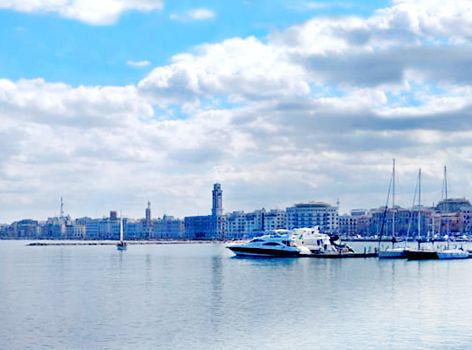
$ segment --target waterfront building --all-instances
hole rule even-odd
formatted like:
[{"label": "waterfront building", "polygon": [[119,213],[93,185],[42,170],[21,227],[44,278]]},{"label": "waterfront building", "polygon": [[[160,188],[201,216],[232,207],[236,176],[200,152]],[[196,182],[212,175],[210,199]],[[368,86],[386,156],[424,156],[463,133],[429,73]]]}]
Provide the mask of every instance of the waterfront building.
[{"label": "waterfront building", "polygon": [[263,209],[261,210],[257,210],[251,213],[246,213],[244,216],[244,226],[245,238],[251,238],[259,236],[265,234],[264,229],[264,220],[265,210]]},{"label": "waterfront building", "polygon": [[99,239],[99,235],[98,226],[99,220],[97,219],[92,219],[88,220],[85,220],[84,224],[86,228],[86,239],[91,240],[97,240]]},{"label": "waterfront building", "polygon": [[358,218],[364,216],[368,214],[368,210],[366,209],[352,209],[351,212],[351,216],[355,218]]},{"label": "waterfront building", "polygon": [[212,192],[212,215],[214,216],[223,215],[223,209],[222,194],[223,192],[221,188],[221,184],[217,183],[216,183]]},{"label": "waterfront building", "polygon": [[465,207],[461,207],[461,211],[460,212],[462,227],[462,231],[461,231],[463,235],[470,236],[472,232],[472,206],[463,206]]},{"label": "waterfront building", "polygon": [[39,238],[44,239],[55,239],[53,240],[62,239],[67,239],[67,225],[71,225],[72,223],[70,216],[65,217],[58,217],[48,218],[46,222],[41,224],[41,233]]},{"label": "waterfront building", "polygon": [[195,239],[217,239],[216,219],[212,214],[207,216],[198,216],[186,217],[184,218],[185,234],[185,238],[190,240]]},{"label": "waterfront building", "polygon": [[342,235],[343,235],[343,237],[349,238],[357,236],[357,233],[358,229],[357,224],[358,218],[354,216],[348,214],[344,214],[340,216],[338,216],[338,233]]},{"label": "waterfront building", "polygon": [[245,215],[244,211],[235,211],[225,215],[226,219],[225,221],[226,235],[226,239],[241,239],[245,238]]},{"label": "waterfront building", "polygon": [[273,209],[268,212],[264,213],[263,229],[266,233],[267,232],[273,231],[279,229],[286,229],[287,225],[286,218],[286,214],[285,210]]},{"label": "waterfront building", "polygon": [[[123,218],[123,234],[124,240],[139,240],[148,239],[148,234],[145,228],[145,226],[143,220],[136,220],[125,218]],[[119,229],[119,223],[118,225],[118,231]]]},{"label": "waterfront building", "polygon": [[471,204],[467,199],[463,198],[451,198],[449,199],[440,201],[436,206],[436,210],[441,213],[449,213],[460,212],[462,207],[469,207],[472,205]]},{"label": "waterfront building", "polygon": [[223,209],[222,202],[223,204],[221,184],[217,183],[213,186],[212,197],[212,215],[187,217],[184,218],[185,226],[185,237],[188,239],[203,239],[208,240],[221,239],[225,239],[225,217],[223,214]]},{"label": "waterfront building", "polygon": [[180,239],[185,238],[185,224],[183,220],[177,219],[171,216],[164,215],[162,219],[153,220],[153,224],[152,225],[153,229],[152,233],[152,237],[156,239]]},{"label": "waterfront building", "polygon": [[86,238],[86,225],[82,224],[79,224],[71,221],[66,224],[66,239],[75,240],[82,240]]},{"label": "waterfront building", "polygon": [[[376,214],[375,219],[375,223],[380,229],[383,237],[390,236],[391,238],[393,234],[397,238],[402,237],[406,237],[411,229],[411,214],[410,210],[396,206],[393,208],[387,208],[387,210],[380,210],[380,219]],[[381,221],[376,220],[383,220],[383,225],[381,225]],[[378,210],[374,213],[379,214]]]},{"label": "waterfront building", "polygon": [[148,200],[148,206],[145,211],[145,219],[143,223],[143,228],[147,236],[146,239],[151,239],[153,235],[153,222],[151,218],[151,204]]},{"label": "waterfront building", "polygon": [[9,229],[10,229],[10,225],[6,224],[0,224],[0,239],[8,239],[10,238],[10,234]]},{"label": "waterfront building", "polygon": [[317,202],[311,202],[309,203],[300,203],[286,209],[287,224],[287,228],[290,229],[309,227],[308,228],[319,226],[321,231],[333,233],[338,229],[338,208],[325,203]]},{"label": "waterfront building", "polygon": [[40,232],[38,221],[27,219],[16,222],[12,223],[9,228],[9,237],[12,239],[34,239],[38,237]]},{"label": "waterfront building", "polygon": [[460,212],[435,212],[433,216],[434,220],[434,231],[436,236],[444,239],[447,235],[448,238],[461,236],[466,228],[464,221],[464,215]]}]

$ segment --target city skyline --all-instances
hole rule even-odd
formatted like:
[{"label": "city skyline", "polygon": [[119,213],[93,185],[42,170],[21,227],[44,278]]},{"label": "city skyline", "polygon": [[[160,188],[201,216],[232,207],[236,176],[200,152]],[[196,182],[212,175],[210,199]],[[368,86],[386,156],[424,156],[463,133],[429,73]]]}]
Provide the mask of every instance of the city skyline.
[{"label": "city skyline", "polygon": [[316,201],[340,205],[340,214],[359,208],[375,208],[385,204],[393,157],[396,161],[396,203],[404,207],[412,206],[417,170],[422,167],[422,202],[429,206],[440,201],[444,166],[448,168],[449,198],[471,197],[472,185],[471,51],[472,1],[460,0],[450,4],[436,0],[350,1],[341,3],[324,1],[218,2],[213,0],[194,2],[155,0],[96,0],[92,2],[36,0],[0,1],[0,139],[0,222],[7,223],[29,218],[40,219],[59,214],[59,197],[66,198],[66,212],[75,217],[101,217],[111,210],[121,210],[130,217],[142,217],[147,201],[152,203],[154,216],[171,215],[177,217],[210,214],[211,202],[209,190],[216,181],[224,186],[224,212],[287,208],[293,204]]},{"label": "city skyline", "polygon": [[[390,197],[387,202],[373,207],[363,207],[351,208],[346,212],[339,212],[338,203],[331,203],[319,201],[309,201],[293,203],[286,207],[275,206],[258,208],[251,210],[238,209],[230,211],[224,210],[224,202],[223,189],[221,184],[215,183],[209,199],[210,206],[206,212],[200,213],[193,215],[185,215],[181,217],[176,216],[171,213],[165,213],[159,216],[154,214],[151,201],[147,201],[146,206],[142,208],[143,215],[134,217],[122,212],[122,210],[111,208],[103,212],[103,214],[95,217],[85,216],[74,216],[65,210],[65,203],[62,197],[60,199],[59,210],[59,214],[50,215],[44,218],[22,218],[14,222],[26,220],[35,220],[39,222],[54,218],[65,218],[70,217],[71,220],[86,218],[96,219],[113,217],[121,217],[132,220],[143,220],[148,221],[168,217],[178,219],[202,215],[205,216],[214,216],[221,215],[225,216],[240,212],[248,214],[262,210],[266,210],[268,212],[272,210],[280,210],[285,211],[296,206],[308,204],[322,204],[336,209],[337,214],[340,217],[344,215],[352,215],[352,213],[357,211],[374,212],[384,208],[396,208],[410,210],[418,207],[418,202],[413,203],[409,206],[404,206],[396,202],[394,207]],[[421,203],[421,208],[435,208],[440,206],[442,211],[448,211],[446,203],[453,203],[454,211],[458,210],[456,202],[463,203],[461,204],[470,207],[468,198],[464,197],[460,197],[454,198],[448,197],[446,202],[444,199],[432,204],[425,203]],[[12,222],[0,222],[0,224],[11,224]],[[353,214],[355,216],[359,214]]]}]

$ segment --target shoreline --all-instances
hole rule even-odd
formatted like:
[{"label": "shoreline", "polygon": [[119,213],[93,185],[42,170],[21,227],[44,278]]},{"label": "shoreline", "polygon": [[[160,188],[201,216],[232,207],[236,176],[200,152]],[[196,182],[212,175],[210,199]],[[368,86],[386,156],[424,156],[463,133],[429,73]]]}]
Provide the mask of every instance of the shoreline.
[{"label": "shoreline", "polygon": [[[25,245],[27,246],[99,246],[116,245],[119,241],[71,241],[60,240],[56,241],[48,241],[31,242]],[[129,245],[149,245],[190,244],[215,244],[226,243],[229,241],[222,241],[210,240],[206,241],[200,240],[151,240],[144,240],[142,241],[124,241]]]},{"label": "shoreline", "polygon": [[[92,246],[115,245],[119,242],[115,240],[36,240],[20,240],[7,240],[10,241],[29,241],[25,246]],[[250,239],[232,240],[196,240],[174,239],[159,239],[157,240],[126,240],[126,243],[130,245],[158,245],[181,244],[224,244],[242,242],[248,241]],[[366,239],[353,238],[349,239],[341,239],[342,242],[367,242],[365,243],[379,242],[379,239]],[[471,241],[457,240],[455,241],[450,241],[450,243],[467,243]],[[381,243],[388,243],[392,240],[383,240],[382,238]],[[443,240],[435,240],[435,242],[447,242]],[[415,242],[413,239],[407,242]],[[427,241],[422,243],[428,243]]]}]

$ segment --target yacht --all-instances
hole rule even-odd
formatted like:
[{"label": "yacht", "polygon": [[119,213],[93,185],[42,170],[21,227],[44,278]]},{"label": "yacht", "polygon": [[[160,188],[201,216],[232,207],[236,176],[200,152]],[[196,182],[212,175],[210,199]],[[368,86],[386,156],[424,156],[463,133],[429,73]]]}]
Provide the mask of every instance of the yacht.
[{"label": "yacht", "polygon": [[437,249],[434,248],[430,249],[406,250],[406,256],[408,260],[424,260],[437,259],[441,260],[446,259],[466,259],[470,257],[470,253],[462,248],[453,248]]},{"label": "yacht", "polygon": [[299,247],[307,248],[311,254],[324,254],[328,255],[333,254],[345,254],[354,252],[350,247],[337,243],[338,237],[330,237],[329,235],[325,234],[319,232],[319,227],[315,227],[313,228],[302,228],[294,229],[292,235],[292,239],[295,245]]},{"label": "yacht", "polygon": [[246,243],[229,245],[226,247],[238,256],[271,256],[294,257],[301,255],[299,254],[309,253],[306,248],[302,248],[295,245],[289,234],[281,234],[275,233],[275,234],[260,236],[262,237],[257,237]]},{"label": "yacht", "polygon": [[406,258],[406,255],[405,248],[387,248],[384,250],[379,250],[378,253],[378,257],[382,259],[404,258]]}]

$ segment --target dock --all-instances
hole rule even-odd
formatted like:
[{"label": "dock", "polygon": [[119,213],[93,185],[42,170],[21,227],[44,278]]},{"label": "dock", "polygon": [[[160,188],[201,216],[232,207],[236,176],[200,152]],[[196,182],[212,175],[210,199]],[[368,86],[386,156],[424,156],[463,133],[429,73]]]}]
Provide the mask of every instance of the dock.
[{"label": "dock", "polygon": [[368,258],[377,257],[379,253],[375,252],[352,252],[348,253],[332,253],[310,254],[303,254],[299,255],[299,257],[310,258],[323,258],[330,259],[351,258]]}]

